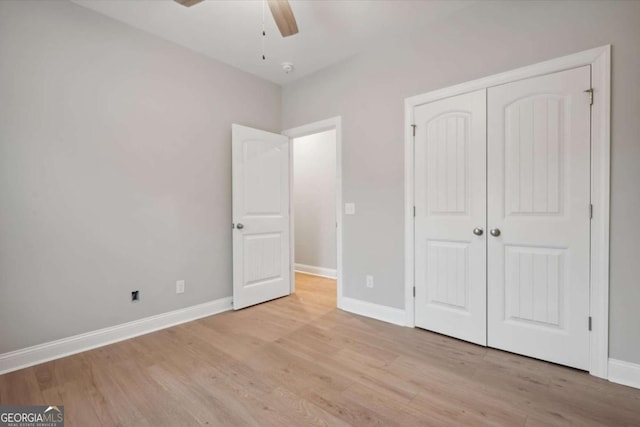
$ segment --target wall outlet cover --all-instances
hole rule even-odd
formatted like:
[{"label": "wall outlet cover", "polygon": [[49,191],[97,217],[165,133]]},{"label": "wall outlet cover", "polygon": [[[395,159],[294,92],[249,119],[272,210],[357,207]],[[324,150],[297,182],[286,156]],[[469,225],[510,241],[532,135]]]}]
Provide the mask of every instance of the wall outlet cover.
[{"label": "wall outlet cover", "polygon": [[366,286],[369,288],[373,288],[374,286],[374,280],[372,275],[366,275]]},{"label": "wall outlet cover", "polygon": [[355,215],[355,204],[353,203],[345,203],[345,214],[348,215]]}]

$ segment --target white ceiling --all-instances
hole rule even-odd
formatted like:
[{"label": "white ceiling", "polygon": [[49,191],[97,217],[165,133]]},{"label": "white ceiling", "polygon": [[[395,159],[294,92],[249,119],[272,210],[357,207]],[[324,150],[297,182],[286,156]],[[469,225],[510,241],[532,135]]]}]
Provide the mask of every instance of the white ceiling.
[{"label": "white ceiling", "polygon": [[[180,5],[171,0],[71,0],[78,4],[256,75],[279,84],[284,84],[374,47],[405,38],[416,30],[439,21],[474,1],[466,0],[289,0],[301,32],[288,38],[282,38],[269,11],[265,5],[266,38],[265,49],[266,61],[262,61],[262,42],[263,2],[259,0],[207,0],[189,8]],[[281,62],[293,62],[295,71],[287,75],[281,69]]]}]

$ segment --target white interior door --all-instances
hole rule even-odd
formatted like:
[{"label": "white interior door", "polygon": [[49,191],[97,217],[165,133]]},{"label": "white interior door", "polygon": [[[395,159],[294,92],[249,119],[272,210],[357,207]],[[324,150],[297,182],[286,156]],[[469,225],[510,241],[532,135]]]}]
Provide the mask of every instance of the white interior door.
[{"label": "white interior door", "polygon": [[582,369],[588,369],[589,345],[588,324],[589,302],[590,176],[590,103],[585,91],[590,88],[590,66],[579,68],[507,84],[488,89],[488,227],[495,231],[488,236],[488,345],[494,347]]},{"label": "white interior door", "polygon": [[289,139],[284,136],[233,124],[232,129],[232,157],[233,177],[232,181],[233,203],[233,308],[239,309],[290,294],[290,283],[289,196]]},{"label": "white interior door", "polygon": [[416,107],[414,111],[415,135],[415,237],[415,324],[420,327],[486,346],[486,235],[484,231],[486,219],[486,94],[484,90],[453,97]]}]

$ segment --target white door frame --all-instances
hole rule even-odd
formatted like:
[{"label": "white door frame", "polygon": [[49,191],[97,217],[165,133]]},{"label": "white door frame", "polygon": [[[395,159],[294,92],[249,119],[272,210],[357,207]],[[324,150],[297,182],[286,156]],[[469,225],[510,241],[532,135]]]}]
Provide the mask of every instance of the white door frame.
[{"label": "white door frame", "polygon": [[593,218],[591,222],[591,246],[590,273],[591,277],[590,298],[590,315],[592,319],[592,330],[590,336],[589,374],[606,379],[608,375],[609,303],[609,224],[610,202],[610,94],[611,46],[607,45],[563,57],[430,92],[405,99],[405,305],[407,326],[415,326],[413,289],[414,285],[414,224],[413,217],[414,195],[414,168],[413,111],[416,106],[441,99],[498,85],[587,65],[591,65],[591,77],[594,101],[591,112],[591,199],[593,206]]},{"label": "white door frame", "polygon": [[[342,121],[340,116],[307,124],[302,126],[285,130],[281,133],[290,138],[290,191],[293,196],[293,168],[294,139],[326,131],[335,129],[336,133],[336,198],[335,202],[336,216],[336,270],[337,292],[337,307],[341,308],[342,304],[343,290],[342,266],[343,240],[342,195]],[[291,249],[290,253],[291,259],[290,263],[291,273],[291,292],[295,292],[295,247],[294,224],[294,208],[293,197],[290,197],[290,229]]]}]

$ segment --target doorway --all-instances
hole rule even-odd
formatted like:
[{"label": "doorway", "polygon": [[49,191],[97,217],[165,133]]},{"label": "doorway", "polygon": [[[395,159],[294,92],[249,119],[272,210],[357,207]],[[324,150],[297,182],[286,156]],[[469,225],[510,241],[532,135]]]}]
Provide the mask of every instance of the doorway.
[{"label": "doorway", "polygon": [[283,135],[289,137],[291,149],[290,160],[291,181],[290,222],[291,254],[291,293],[295,291],[297,286],[304,292],[311,291],[326,292],[327,288],[334,289],[332,297],[336,297],[336,304],[339,308],[342,292],[342,227],[341,202],[342,196],[341,173],[341,119],[338,117],[283,131]]}]

